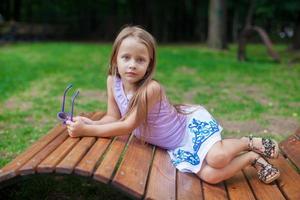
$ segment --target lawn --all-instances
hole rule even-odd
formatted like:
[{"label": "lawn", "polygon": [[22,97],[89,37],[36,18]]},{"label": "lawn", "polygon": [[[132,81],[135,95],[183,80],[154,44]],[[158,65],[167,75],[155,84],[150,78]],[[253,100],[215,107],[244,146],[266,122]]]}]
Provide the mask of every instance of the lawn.
[{"label": "lawn", "polygon": [[[238,62],[236,58],[237,46],[232,44],[227,51],[215,51],[207,48],[203,45],[161,45],[158,49],[158,66],[155,78],[161,82],[164,86],[169,98],[172,103],[187,103],[200,104],[208,109],[224,128],[223,137],[227,137],[247,135],[251,133],[271,137],[279,141],[283,140],[299,126],[300,116],[300,63],[293,62],[299,59],[299,54],[287,52],[287,45],[277,45],[276,49],[282,57],[281,63],[275,63],[267,56],[266,49],[261,45],[250,45],[247,49],[249,60],[245,62]],[[56,114],[60,109],[63,90],[70,82],[75,86],[71,93],[78,89],[80,90],[80,95],[76,102],[75,113],[87,112],[106,109],[106,80],[111,44],[71,43],[45,42],[47,43],[19,43],[0,46],[0,167],[2,167],[44,134],[57,123]],[[70,109],[70,93],[66,107]]]}]

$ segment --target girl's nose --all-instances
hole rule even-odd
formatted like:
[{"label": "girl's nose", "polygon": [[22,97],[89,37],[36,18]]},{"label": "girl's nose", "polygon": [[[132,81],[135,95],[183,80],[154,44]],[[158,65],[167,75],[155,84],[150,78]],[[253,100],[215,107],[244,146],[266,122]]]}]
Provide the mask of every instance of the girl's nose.
[{"label": "girl's nose", "polygon": [[129,69],[136,69],[135,63],[133,62],[132,61],[129,65]]}]

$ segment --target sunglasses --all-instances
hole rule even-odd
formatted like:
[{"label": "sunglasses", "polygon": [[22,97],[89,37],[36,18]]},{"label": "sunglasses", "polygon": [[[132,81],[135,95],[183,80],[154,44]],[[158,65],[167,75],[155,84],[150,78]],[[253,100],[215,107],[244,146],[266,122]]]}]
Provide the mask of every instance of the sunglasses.
[{"label": "sunglasses", "polygon": [[73,121],[73,117],[74,107],[75,98],[78,96],[79,92],[77,89],[77,91],[74,95],[73,93],[72,100],[72,102],[71,113],[65,112],[65,100],[66,94],[71,87],[72,89],[73,85],[71,84],[69,84],[66,88],[64,92],[62,103],[62,107],[60,112],[57,113],[57,118],[64,124],[66,124],[66,121],[69,120]]}]

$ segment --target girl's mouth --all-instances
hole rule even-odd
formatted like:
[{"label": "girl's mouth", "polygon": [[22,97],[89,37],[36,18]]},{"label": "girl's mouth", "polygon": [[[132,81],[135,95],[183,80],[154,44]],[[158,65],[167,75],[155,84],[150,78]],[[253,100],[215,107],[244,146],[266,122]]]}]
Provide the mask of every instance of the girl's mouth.
[{"label": "girl's mouth", "polygon": [[127,72],[124,74],[131,76],[133,76],[138,75],[136,73],[132,72]]}]

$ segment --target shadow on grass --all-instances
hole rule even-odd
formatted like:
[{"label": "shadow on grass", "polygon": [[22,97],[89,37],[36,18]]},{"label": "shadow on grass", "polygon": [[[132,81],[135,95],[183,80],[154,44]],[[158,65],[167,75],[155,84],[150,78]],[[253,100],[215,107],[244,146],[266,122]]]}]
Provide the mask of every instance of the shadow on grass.
[{"label": "shadow on grass", "polygon": [[112,186],[97,182],[90,178],[80,177],[72,175],[61,175],[54,174],[50,175],[35,175],[23,177],[20,177],[10,180],[4,187],[0,188],[0,193],[1,199],[22,199],[38,200],[45,199],[49,200],[64,199],[69,199],[84,200],[88,199],[93,200],[98,199],[117,200],[122,199],[126,200],[131,198],[117,189]]}]

